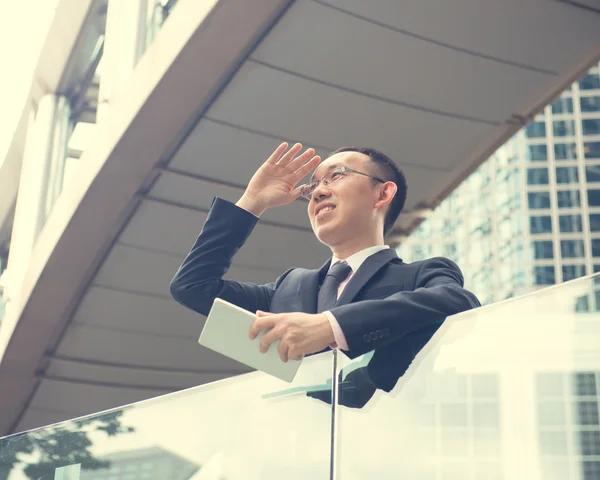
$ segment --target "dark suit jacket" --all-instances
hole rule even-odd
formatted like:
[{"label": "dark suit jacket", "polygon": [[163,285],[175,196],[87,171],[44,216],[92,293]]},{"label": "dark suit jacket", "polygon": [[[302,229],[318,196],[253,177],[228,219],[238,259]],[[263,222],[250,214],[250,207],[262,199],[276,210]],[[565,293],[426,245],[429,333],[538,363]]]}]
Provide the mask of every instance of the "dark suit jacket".
[{"label": "dark suit jacket", "polygon": [[[353,359],[369,351],[376,350],[368,366],[369,379],[379,388],[389,392],[407,368],[418,351],[424,346],[447,316],[479,306],[478,298],[463,288],[463,276],[457,265],[448,259],[438,258],[407,264],[401,260],[393,249],[387,249],[370,256],[354,274],[344,289],[335,307],[330,310],[338,321],[347,341],[350,350],[344,353]],[[192,249],[172,280],[170,287],[171,294],[180,303],[204,315],[208,314],[214,300],[218,297],[253,312],[260,310],[276,313],[294,312],[317,313],[317,300],[318,290],[329,268],[330,259],[319,269],[290,268],[272,283],[263,285],[223,280],[235,254],[249,236],[258,220],[255,216],[227,201],[216,197],[201,232]]]}]

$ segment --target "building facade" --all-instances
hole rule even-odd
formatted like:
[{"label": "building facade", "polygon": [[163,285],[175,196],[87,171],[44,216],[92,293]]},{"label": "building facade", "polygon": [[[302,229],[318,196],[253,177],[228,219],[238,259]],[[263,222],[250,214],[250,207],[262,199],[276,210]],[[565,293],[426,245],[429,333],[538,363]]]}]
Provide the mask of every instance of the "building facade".
[{"label": "building facade", "polygon": [[476,293],[484,304],[490,303],[600,271],[600,79],[597,65],[574,83],[493,155],[446,199],[399,248],[400,255],[408,262],[438,255],[446,256],[456,261],[464,271],[466,285]]}]

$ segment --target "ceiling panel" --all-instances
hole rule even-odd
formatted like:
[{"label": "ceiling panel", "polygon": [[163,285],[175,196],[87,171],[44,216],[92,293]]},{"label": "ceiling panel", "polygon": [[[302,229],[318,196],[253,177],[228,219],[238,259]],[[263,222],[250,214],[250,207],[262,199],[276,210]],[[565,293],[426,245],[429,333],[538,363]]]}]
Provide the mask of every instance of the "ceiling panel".
[{"label": "ceiling panel", "polygon": [[[289,13],[280,21],[251,58],[332,84],[395,101],[455,114],[477,118],[492,122],[502,122],[531,102],[540,89],[546,89],[555,81],[554,74],[537,72],[457,50],[450,50],[442,46],[389,29],[308,0],[296,1]],[[305,30],[310,23],[310,36]],[[398,2],[399,12],[403,2]]]},{"label": "ceiling panel", "polygon": [[75,418],[84,415],[74,412],[54,411],[47,408],[40,409],[42,408],[28,407],[24,415],[20,420],[15,430],[17,432],[22,432],[42,426],[52,425],[52,424]]},{"label": "ceiling panel", "polygon": [[156,370],[145,368],[128,368],[105,364],[84,363],[65,359],[53,359],[50,363],[45,375],[55,377],[92,382],[120,384],[124,386],[160,386],[170,390],[174,390],[207,383],[230,377],[233,372],[225,371],[221,373],[196,371],[198,372],[188,371]]},{"label": "ceiling panel", "polygon": [[[327,86],[250,62],[244,65],[223,93],[214,103],[208,114],[212,118],[238,125],[246,126],[281,137],[304,139],[307,144],[340,146],[345,145],[374,146],[396,159],[401,164],[421,165],[439,169],[449,169],[466,156],[484,135],[493,130],[493,126],[449,117],[400,106]],[[420,192],[425,197],[427,192]]]},{"label": "ceiling panel", "polygon": [[339,11],[346,11],[442,44],[537,68],[558,71],[568,67],[588,49],[596,48],[600,37],[598,26],[598,16],[588,11],[563,3],[551,0],[445,0],[400,1],[394,0],[318,0],[318,4],[334,6]]},{"label": "ceiling panel", "polygon": [[204,320],[199,316],[198,336],[189,339],[166,336],[158,336],[73,324],[68,329],[56,351],[56,355],[87,360],[100,361],[109,361],[130,366],[155,367],[166,367],[176,369],[187,369],[231,370],[240,371],[248,369],[240,364],[217,353],[200,346],[197,342]]},{"label": "ceiling panel", "polygon": [[162,297],[127,293],[120,291],[93,286],[88,289],[73,318],[75,324],[109,328],[119,331],[136,332],[144,334],[195,340],[199,337],[205,318],[182,306],[169,297]]},{"label": "ceiling panel", "polygon": [[[144,201],[121,235],[120,241],[130,245],[183,255],[189,252],[206,218],[206,214],[199,212],[151,201]],[[329,250],[316,240],[312,232],[305,232],[267,225],[258,223],[248,240],[236,255],[236,261],[245,266],[267,266],[271,268],[279,268],[281,274],[291,265],[301,265],[307,268],[320,267],[330,255]],[[288,247],[294,244],[294,248]]]},{"label": "ceiling panel", "polygon": [[[192,182],[171,178],[172,173],[161,176],[151,193],[155,197],[196,206],[206,205],[215,194],[234,202],[241,194],[242,190],[255,172],[279,144],[282,140],[255,133],[250,133],[245,130],[203,119],[196,126],[176,153],[170,164],[171,168],[183,173],[189,173],[240,185],[239,189],[217,185],[191,187]],[[433,168],[425,166],[411,165],[411,156],[403,152],[395,160],[402,168],[410,183],[410,187],[406,205],[407,210],[423,199],[419,192],[426,191],[431,184],[432,176],[441,173],[446,173],[450,170],[437,166]],[[309,226],[297,213],[302,209],[302,218],[307,218],[303,207],[299,201],[297,206],[293,204],[285,207],[267,211],[264,218],[279,223]],[[317,147],[317,153],[325,158],[340,145],[327,147]],[[311,145],[302,138],[285,138],[290,142],[301,141],[307,149]]]}]

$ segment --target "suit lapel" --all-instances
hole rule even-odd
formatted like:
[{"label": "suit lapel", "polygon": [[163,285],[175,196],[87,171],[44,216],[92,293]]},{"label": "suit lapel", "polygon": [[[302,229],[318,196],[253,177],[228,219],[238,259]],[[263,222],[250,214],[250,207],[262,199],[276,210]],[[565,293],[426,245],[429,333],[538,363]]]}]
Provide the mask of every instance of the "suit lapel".
[{"label": "suit lapel", "polygon": [[337,302],[337,306],[345,305],[351,302],[358,293],[365,285],[385,264],[394,259],[398,258],[395,249],[389,248],[376,253],[366,259],[359,268],[353,275],[343,291]]},{"label": "suit lapel", "polygon": [[301,311],[312,314],[317,313],[318,290],[330,266],[331,259],[329,259],[323,266],[316,270],[311,270],[305,274],[300,282],[299,291],[299,295],[303,307]]}]

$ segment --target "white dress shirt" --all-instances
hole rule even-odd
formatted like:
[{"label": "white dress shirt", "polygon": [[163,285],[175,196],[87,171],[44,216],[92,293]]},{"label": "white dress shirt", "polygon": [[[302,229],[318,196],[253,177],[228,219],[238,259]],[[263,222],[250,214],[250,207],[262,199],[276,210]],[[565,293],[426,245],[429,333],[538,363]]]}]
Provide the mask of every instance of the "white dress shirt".
[{"label": "white dress shirt", "polygon": [[[336,258],[334,255],[331,262],[330,269],[337,261],[344,261],[351,267],[351,271],[346,279],[342,282],[340,284],[338,291],[338,298],[354,274],[366,259],[377,252],[387,249],[390,246],[384,245],[377,245],[362,250],[352,255],[345,260]],[[325,311],[324,313],[329,320],[335,339],[335,344],[331,345],[331,348],[339,348],[343,350],[348,350],[349,348],[344,334],[335,316],[329,311]]]}]

